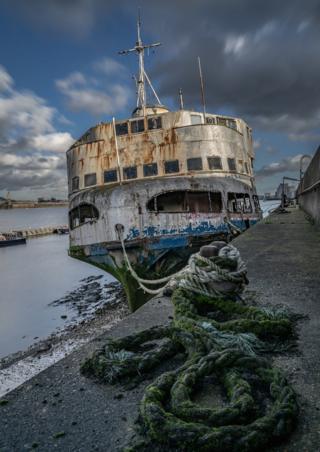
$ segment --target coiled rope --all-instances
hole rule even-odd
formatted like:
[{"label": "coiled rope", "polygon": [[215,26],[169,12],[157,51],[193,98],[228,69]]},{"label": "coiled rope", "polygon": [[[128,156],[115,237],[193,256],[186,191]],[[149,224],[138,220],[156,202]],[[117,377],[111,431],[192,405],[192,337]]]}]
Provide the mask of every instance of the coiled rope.
[{"label": "coiled rope", "polygon": [[[221,248],[218,255],[220,258],[229,259],[236,263],[236,270],[231,272],[222,268],[213,261],[200,255],[200,252],[194,254],[189,258],[188,265],[183,269],[171,275],[158,279],[151,280],[142,278],[136,273],[131,264],[125,248],[125,243],[122,235],[120,238],[126,265],[131,275],[138,283],[141,289],[145,292],[154,295],[162,294],[166,287],[176,288],[177,287],[182,287],[204,295],[223,295],[224,291],[212,288],[208,289],[208,285],[212,282],[230,282],[238,285],[243,286],[247,269],[241,258],[239,251],[233,245],[229,244]],[[145,285],[158,285],[165,284],[157,289],[150,289]]]},{"label": "coiled rope", "polygon": [[[111,339],[82,364],[81,371],[88,376],[94,376],[104,383],[113,384],[140,381],[156,369],[159,375],[159,368],[169,359],[175,363],[175,369],[163,372],[146,388],[140,406],[140,418],[142,425],[140,440],[131,444],[125,451],[149,451],[160,445],[169,451],[197,450],[201,452],[219,452],[223,450],[231,452],[262,450],[271,442],[285,437],[292,431],[298,412],[298,407],[295,393],[280,370],[272,366],[271,361],[261,355],[276,349],[272,345],[280,339],[283,344],[293,336],[293,319],[285,310],[268,309],[242,304],[226,297],[229,289],[218,286],[222,283],[231,285],[233,294],[241,294],[246,280],[246,267],[235,246],[217,243],[211,247],[213,257],[205,257],[199,253],[190,257],[187,268],[168,277],[151,282],[155,284],[163,281],[173,289],[171,300],[174,308],[174,320],[169,326],[154,327],[120,339]],[[224,389],[228,402],[222,406],[206,407],[194,401],[193,394],[208,378]],[[143,281],[142,286],[150,281],[138,277],[131,266],[124,249],[124,255],[137,280]]]}]

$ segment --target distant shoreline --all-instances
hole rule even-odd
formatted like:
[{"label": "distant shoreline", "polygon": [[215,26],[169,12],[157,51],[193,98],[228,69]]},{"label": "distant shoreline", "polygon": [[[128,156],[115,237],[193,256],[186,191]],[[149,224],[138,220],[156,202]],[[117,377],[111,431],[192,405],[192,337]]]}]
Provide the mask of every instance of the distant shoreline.
[{"label": "distant shoreline", "polygon": [[39,208],[58,207],[65,207],[69,206],[67,201],[51,202],[40,202],[40,203],[36,201],[13,201],[8,205],[3,205],[5,206],[0,205],[0,209],[7,210],[23,208]]}]

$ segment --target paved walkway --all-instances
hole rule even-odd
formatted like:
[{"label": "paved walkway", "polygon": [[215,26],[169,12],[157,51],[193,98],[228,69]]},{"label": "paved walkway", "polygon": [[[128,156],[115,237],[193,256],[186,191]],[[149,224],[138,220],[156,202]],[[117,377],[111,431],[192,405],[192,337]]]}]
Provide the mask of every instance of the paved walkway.
[{"label": "paved walkway", "polygon": [[[287,214],[279,214],[265,220],[234,241],[248,265],[249,287],[261,301],[289,305],[297,312],[308,315],[310,319],[300,322],[300,355],[277,358],[277,364],[285,370],[299,395],[301,410],[298,426],[288,442],[273,451],[281,452],[306,451],[314,452],[320,450],[320,267],[320,232],[306,220],[304,214],[297,209]],[[133,422],[137,416],[138,405],[146,383],[125,394],[119,387],[98,385],[79,374],[79,363],[98,346],[102,336],[42,373],[5,397],[8,403],[0,406],[0,452],[31,450],[32,446],[41,451],[115,451],[125,444],[133,429]],[[108,335],[119,337],[166,321],[173,314],[169,299],[162,298],[153,300],[115,327]]]}]

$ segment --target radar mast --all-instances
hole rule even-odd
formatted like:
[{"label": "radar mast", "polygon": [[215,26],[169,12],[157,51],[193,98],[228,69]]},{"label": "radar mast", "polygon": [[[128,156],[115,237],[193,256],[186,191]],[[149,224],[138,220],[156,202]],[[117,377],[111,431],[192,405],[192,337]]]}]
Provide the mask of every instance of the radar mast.
[{"label": "radar mast", "polygon": [[158,104],[161,105],[160,100],[152,84],[150,79],[145,70],[144,65],[144,50],[160,46],[162,44],[159,42],[151,44],[143,44],[141,37],[141,26],[140,11],[139,11],[137,23],[137,39],[135,47],[127,50],[119,51],[118,54],[123,55],[127,55],[133,52],[137,53],[139,61],[139,73],[137,83],[137,108],[142,109],[145,116],[145,107],[147,106],[146,91],[146,83],[148,84]]}]

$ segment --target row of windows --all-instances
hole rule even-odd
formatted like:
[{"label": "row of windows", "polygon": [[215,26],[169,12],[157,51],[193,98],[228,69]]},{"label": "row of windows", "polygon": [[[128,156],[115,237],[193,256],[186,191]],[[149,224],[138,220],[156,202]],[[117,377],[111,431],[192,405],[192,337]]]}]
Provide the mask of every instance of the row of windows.
[{"label": "row of windows", "polygon": [[[162,128],[162,120],[161,116],[148,118],[145,124],[144,119],[139,119],[130,121],[116,124],[116,134],[119,136],[129,134],[129,129],[132,134],[144,132],[146,129],[151,130],[158,129]],[[221,117],[206,117],[206,123],[213,125],[221,125],[237,130],[237,122],[233,119]],[[202,116],[197,114],[191,114],[191,124],[193,125],[202,124]]]},{"label": "row of windows", "polygon": [[[203,170],[203,165],[202,158],[187,158],[187,171],[199,171]],[[164,162],[164,170],[165,174],[179,173],[179,160],[170,160]],[[150,177],[158,175],[158,163],[143,164],[143,177]],[[217,156],[212,157],[207,157],[209,170],[221,170],[223,169],[221,157]],[[123,167],[123,180],[136,179],[137,177],[137,166]],[[118,169],[111,169],[104,172],[104,183],[118,182]],[[96,185],[97,181],[96,173],[92,173],[84,175],[84,183],[85,187]],[[228,158],[227,161],[229,171],[236,172],[237,168],[236,162],[234,158]],[[249,174],[249,170],[247,162],[240,160],[238,162],[240,172],[244,172]],[[79,177],[72,178],[72,191],[79,190]]]},{"label": "row of windows", "polygon": [[[130,126],[130,131],[132,134],[144,132],[145,130],[145,124],[144,119],[136,119],[138,120],[133,120],[129,122],[118,123],[115,125],[116,129],[116,133],[118,136],[121,135],[125,135],[129,133],[129,124]],[[148,130],[152,130],[162,128],[162,119],[159,115],[158,117],[152,117],[147,119],[146,124]]]},{"label": "row of windows", "polygon": [[233,119],[221,117],[213,117],[207,116],[206,118],[206,122],[207,124],[216,125],[220,125],[224,126],[237,130],[237,124],[235,120]]},{"label": "row of windows", "polygon": [[[150,199],[146,207],[149,212],[163,213],[221,213],[223,209],[222,194],[219,192],[182,190],[178,190],[160,194]],[[69,212],[69,216],[70,228],[73,229],[86,223],[91,223],[99,220],[99,213],[96,207],[91,204],[83,203],[78,206]],[[253,209],[249,194],[245,193],[237,193],[229,192],[227,195],[227,210],[232,213],[252,213]],[[257,196],[253,195],[254,206],[256,211],[260,210],[259,200]]]},{"label": "row of windows", "polygon": [[[158,167],[157,163],[143,164],[143,177],[150,177],[158,175]],[[191,158],[187,160],[187,167],[188,171],[201,171],[203,168],[201,158]],[[165,174],[178,173],[179,171],[179,160],[173,160],[171,161],[165,161],[164,166]],[[123,180],[137,179],[137,166],[131,166],[123,168]],[[104,172],[104,183],[118,182],[118,169],[112,169]],[[208,157],[209,170],[222,170],[222,163],[220,157]],[[84,183],[85,187],[96,185],[97,181],[96,173],[89,173],[84,176]],[[228,158],[228,166],[230,171],[236,171],[236,166],[235,159],[232,158]],[[74,177],[72,180],[72,191],[79,190],[79,177]],[[245,172],[248,173],[248,164],[245,162]],[[243,166],[240,170],[244,171]],[[238,164],[242,164],[241,160]]]}]

